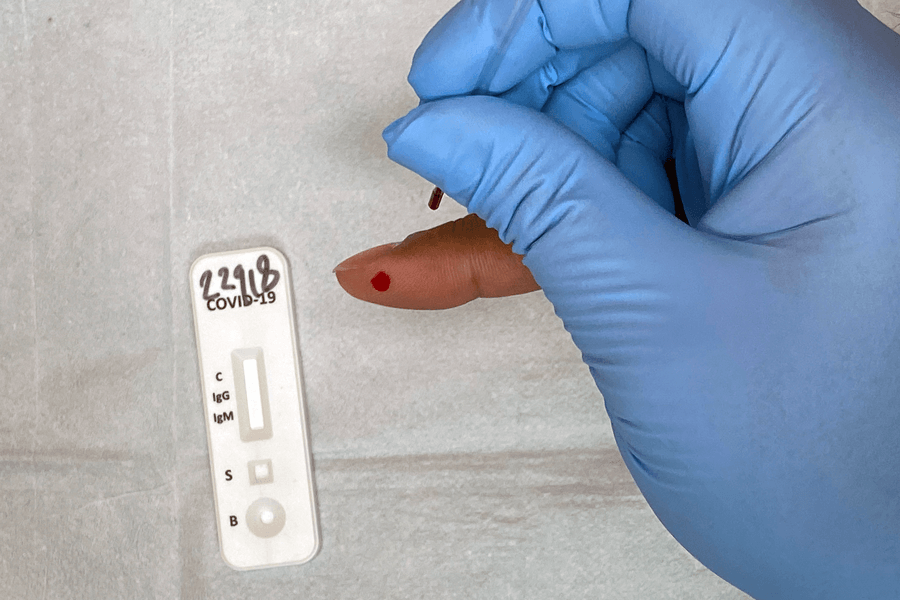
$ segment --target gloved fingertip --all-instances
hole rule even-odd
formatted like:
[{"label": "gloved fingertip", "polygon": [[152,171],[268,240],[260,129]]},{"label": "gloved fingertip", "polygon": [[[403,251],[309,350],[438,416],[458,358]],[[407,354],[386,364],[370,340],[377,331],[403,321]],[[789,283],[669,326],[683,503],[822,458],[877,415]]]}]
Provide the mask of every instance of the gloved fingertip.
[{"label": "gloved fingertip", "polygon": [[408,124],[410,120],[408,115],[407,115],[398,119],[393,122],[384,129],[382,133],[383,138],[390,148],[401,134]]}]

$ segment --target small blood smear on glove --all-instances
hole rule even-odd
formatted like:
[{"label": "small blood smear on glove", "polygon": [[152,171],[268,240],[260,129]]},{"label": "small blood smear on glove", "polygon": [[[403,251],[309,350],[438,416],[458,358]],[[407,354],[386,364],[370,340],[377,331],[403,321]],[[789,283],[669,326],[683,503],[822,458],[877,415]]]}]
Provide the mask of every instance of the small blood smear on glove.
[{"label": "small blood smear on glove", "polygon": [[372,278],[371,283],[372,285],[377,291],[382,292],[386,291],[390,285],[390,278],[384,271],[380,271]]},{"label": "small blood smear on glove", "polygon": [[432,210],[436,210],[439,208],[441,200],[443,196],[443,191],[439,187],[435,187],[432,193],[428,203],[428,207]]}]

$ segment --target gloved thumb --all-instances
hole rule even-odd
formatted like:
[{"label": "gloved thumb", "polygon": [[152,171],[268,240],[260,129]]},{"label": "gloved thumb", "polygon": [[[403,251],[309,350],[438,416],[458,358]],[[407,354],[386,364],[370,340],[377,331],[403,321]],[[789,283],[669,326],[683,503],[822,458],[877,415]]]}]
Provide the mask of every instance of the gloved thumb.
[{"label": "gloved thumb", "polygon": [[[676,314],[680,288],[689,285],[684,274],[708,248],[696,238],[705,236],[678,220],[643,193],[610,162],[599,155],[584,139],[545,115],[495,97],[469,96],[424,103],[384,130],[390,158],[426,178],[483,219],[523,259],[592,368],[615,363],[621,353],[654,352],[652,324]],[[613,378],[600,378],[597,382],[605,396],[612,391]],[[628,361],[640,358],[631,354]]]}]

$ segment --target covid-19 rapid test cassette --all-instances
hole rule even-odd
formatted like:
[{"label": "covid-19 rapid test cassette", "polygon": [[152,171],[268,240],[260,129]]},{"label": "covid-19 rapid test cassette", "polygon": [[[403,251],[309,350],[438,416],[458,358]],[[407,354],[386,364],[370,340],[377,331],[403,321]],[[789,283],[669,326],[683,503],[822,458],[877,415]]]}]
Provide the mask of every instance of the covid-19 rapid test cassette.
[{"label": "covid-19 rapid test cassette", "polygon": [[233,569],[243,570],[299,564],[311,560],[319,550],[319,534],[306,413],[304,405],[288,266],[285,256],[271,247],[201,255],[190,268],[190,283],[219,540],[222,557]]}]

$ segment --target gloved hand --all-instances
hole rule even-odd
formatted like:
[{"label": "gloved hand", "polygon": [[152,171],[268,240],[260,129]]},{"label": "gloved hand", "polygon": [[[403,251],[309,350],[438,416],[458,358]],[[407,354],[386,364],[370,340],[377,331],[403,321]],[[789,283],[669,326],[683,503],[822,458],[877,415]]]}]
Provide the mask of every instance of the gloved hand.
[{"label": "gloved hand", "polygon": [[[437,24],[417,51],[409,79],[423,103],[384,131],[390,158],[425,177],[476,214],[519,254],[571,334],[601,391],[623,459],[652,509],[678,542],[714,572],[757,599],[900,598],[900,39],[851,0],[749,0],[737,3],[708,0],[476,0],[460,3]],[[663,161],[674,154],[688,225],[675,218]]]}]

